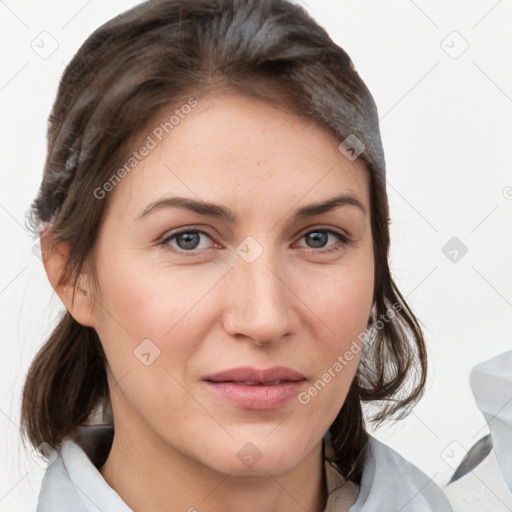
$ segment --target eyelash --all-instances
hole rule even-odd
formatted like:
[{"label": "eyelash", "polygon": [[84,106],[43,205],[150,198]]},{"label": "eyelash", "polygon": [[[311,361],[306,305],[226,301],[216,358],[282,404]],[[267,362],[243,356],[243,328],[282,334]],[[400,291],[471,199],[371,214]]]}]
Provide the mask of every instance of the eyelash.
[{"label": "eyelash", "polygon": [[[197,256],[198,254],[197,250],[192,250],[188,251],[181,249],[171,248],[169,242],[182,234],[189,233],[199,233],[204,235],[214,241],[213,237],[205,231],[198,229],[193,229],[191,228],[178,231],[167,236],[158,244],[164,247],[163,248],[181,256]],[[316,232],[323,232],[337,236],[341,240],[341,245],[327,249],[318,249],[310,248],[309,252],[314,252],[323,254],[327,254],[339,251],[349,244],[351,240],[345,235],[337,231],[331,229],[318,227],[305,233],[298,239],[301,239],[307,235]]]}]

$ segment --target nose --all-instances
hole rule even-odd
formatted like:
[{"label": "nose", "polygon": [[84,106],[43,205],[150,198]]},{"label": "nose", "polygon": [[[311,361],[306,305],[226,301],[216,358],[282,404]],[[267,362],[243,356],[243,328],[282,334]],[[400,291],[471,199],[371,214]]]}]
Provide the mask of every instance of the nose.
[{"label": "nose", "polygon": [[250,263],[241,257],[235,257],[232,268],[226,277],[227,285],[224,317],[224,328],[228,334],[239,339],[247,339],[258,345],[267,345],[280,340],[293,332],[296,327],[296,319],[294,307],[294,303],[297,299],[293,293],[293,287],[289,277],[290,272],[286,272],[283,265],[279,264],[277,256],[269,249],[263,251],[256,259]]}]

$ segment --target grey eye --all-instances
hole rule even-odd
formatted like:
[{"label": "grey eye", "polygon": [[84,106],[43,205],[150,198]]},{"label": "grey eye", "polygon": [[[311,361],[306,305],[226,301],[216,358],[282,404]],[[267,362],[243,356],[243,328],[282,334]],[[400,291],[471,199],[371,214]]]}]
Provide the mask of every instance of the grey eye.
[{"label": "grey eye", "polygon": [[316,248],[323,247],[327,241],[328,239],[328,233],[324,231],[322,231],[316,230],[318,231],[313,231],[303,236],[306,240],[308,239],[313,242],[312,243],[311,247]]}]

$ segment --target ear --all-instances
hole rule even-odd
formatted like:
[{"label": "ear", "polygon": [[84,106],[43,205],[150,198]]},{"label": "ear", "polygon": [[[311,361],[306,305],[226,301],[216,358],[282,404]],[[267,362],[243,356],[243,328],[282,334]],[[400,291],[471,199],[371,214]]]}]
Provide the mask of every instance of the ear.
[{"label": "ear", "polygon": [[84,326],[95,327],[94,300],[92,297],[90,283],[90,275],[82,272],[78,277],[76,284],[76,290],[73,297],[73,291],[75,287],[71,277],[66,277],[64,272],[69,254],[69,243],[65,242],[56,242],[47,228],[40,236],[41,253],[45,270],[50,283],[66,308],[76,321]]}]

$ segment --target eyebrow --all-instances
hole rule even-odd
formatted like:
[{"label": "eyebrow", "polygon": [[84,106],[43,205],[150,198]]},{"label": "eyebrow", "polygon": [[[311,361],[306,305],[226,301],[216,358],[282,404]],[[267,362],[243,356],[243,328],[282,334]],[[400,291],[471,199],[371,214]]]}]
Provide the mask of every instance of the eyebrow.
[{"label": "eyebrow", "polygon": [[[169,197],[150,203],[135,220],[142,219],[152,212],[166,208],[172,207],[176,207],[189,210],[199,214],[212,217],[231,222],[236,222],[238,218],[237,214],[231,210],[223,206],[208,202],[182,197]],[[328,212],[342,206],[352,206],[357,208],[366,215],[366,210],[361,201],[355,195],[349,194],[343,194],[325,200],[307,205],[300,208],[294,213],[293,220],[299,220]]]}]

